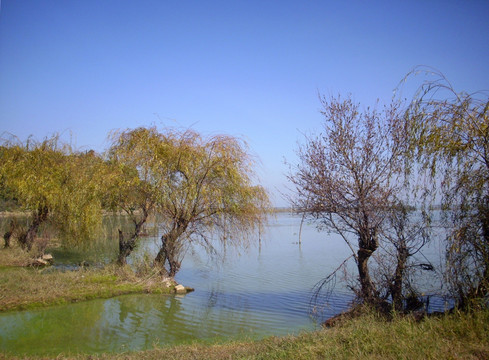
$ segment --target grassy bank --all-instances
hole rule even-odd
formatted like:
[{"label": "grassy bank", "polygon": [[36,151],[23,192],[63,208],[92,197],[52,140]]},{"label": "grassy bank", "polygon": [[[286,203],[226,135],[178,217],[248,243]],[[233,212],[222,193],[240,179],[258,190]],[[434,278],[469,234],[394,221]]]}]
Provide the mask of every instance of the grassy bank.
[{"label": "grassy bank", "polygon": [[[435,318],[430,318],[417,322],[409,318],[398,318],[388,322],[374,315],[368,315],[347,321],[343,324],[334,328],[293,336],[280,338],[272,337],[264,340],[251,342],[233,342],[210,345],[198,344],[157,348],[147,351],[121,354],[81,355],[67,358],[74,359],[232,359],[384,359],[489,359],[489,314],[488,310],[471,313],[457,313]],[[6,355],[0,355],[0,359],[7,359]]]},{"label": "grassy bank", "polygon": [[149,271],[144,271],[138,274],[128,267],[122,268],[115,266],[108,266],[104,268],[84,268],[74,271],[58,271],[49,267],[43,268],[23,267],[29,257],[18,248],[6,249],[1,248],[0,253],[0,311],[7,311],[28,309],[100,298],[108,298],[124,294],[143,293],[168,293],[172,292],[172,287],[163,282],[160,276]]}]

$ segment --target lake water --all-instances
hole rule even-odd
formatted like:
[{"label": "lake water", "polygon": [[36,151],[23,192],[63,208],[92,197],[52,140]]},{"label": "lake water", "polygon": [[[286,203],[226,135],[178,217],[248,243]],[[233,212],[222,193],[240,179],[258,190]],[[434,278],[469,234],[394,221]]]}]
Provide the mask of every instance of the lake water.
[{"label": "lake water", "polygon": [[[302,244],[298,244],[300,217],[281,212],[271,222],[259,243],[257,234],[256,244],[247,251],[227,251],[225,259],[212,259],[204,252],[196,249],[187,253],[176,279],[181,284],[195,288],[194,292],[182,296],[152,295],[131,295],[35,310],[0,314],[0,351],[16,354],[40,354],[117,352],[149,349],[156,345],[174,344],[196,341],[219,341],[225,339],[257,339],[273,335],[279,336],[313,330],[319,326],[315,318],[311,316],[311,301],[314,285],[338,266],[351,253],[339,236],[317,231],[313,225],[305,224],[302,231]],[[321,320],[347,309],[352,296],[338,283],[322,312]],[[84,257],[75,251],[69,253],[58,251],[55,255],[58,264],[68,264]],[[143,238],[138,253],[156,252],[158,237]],[[104,252],[93,252],[91,262],[116,255],[117,243],[104,247]]]}]

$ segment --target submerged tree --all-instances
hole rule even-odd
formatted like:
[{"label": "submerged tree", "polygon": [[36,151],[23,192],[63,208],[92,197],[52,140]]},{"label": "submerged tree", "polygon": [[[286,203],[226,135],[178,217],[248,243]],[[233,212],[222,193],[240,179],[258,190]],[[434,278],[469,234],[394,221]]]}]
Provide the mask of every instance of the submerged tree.
[{"label": "submerged tree", "polygon": [[430,190],[439,190],[430,200],[439,201],[436,194],[441,195],[445,223],[447,231],[447,279],[460,306],[465,307],[475,300],[486,299],[489,294],[489,98],[486,93],[457,93],[443,75],[436,71],[421,68],[414,71],[434,75],[435,79],[424,83],[411,103],[406,114],[406,128],[410,130],[411,154],[426,169],[436,188]]},{"label": "submerged tree", "polygon": [[400,185],[396,180],[402,166],[402,143],[396,139],[400,131],[398,106],[394,104],[380,112],[368,109],[363,112],[359,112],[359,105],[352,102],[350,98],[343,100],[339,98],[327,99],[323,97],[321,101],[323,106],[324,132],[316,137],[308,138],[305,145],[300,147],[298,151],[299,163],[288,178],[295,186],[296,196],[292,201],[294,208],[301,213],[305,213],[321,227],[339,234],[349,247],[356,262],[360,287],[358,295],[365,303],[375,304],[379,302],[379,294],[369,272],[369,259],[379,247],[381,232],[390,208],[393,204]]},{"label": "submerged tree", "polygon": [[[193,243],[197,243],[212,251],[214,247],[212,240],[217,236],[218,241],[236,246],[246,245],[255,230],[263,226],[269,206],[269,201],[265,190],[260,186],[253,185],[253,161],[246,151],[244,144],[237,139],[229,136],[215,136],[206,140],[196,132],[189,130],[182,132],[167,128],[162,134],[153,127],[125,131],[118,135],[117,142],[111,151],[114,158],[137,171],[138,179],[133,184],[137,190],[132,198],[127,198],[125,207],[129,208],[140,209],[142,216],[139,221],[145,219],[146,213],[152,211],[158,214],[158,224],[162,230],[161,244],[154,263],[164,274],[173,277],[179,271],[186,249]],[[133,235],[137,235],[137,221]]]}]

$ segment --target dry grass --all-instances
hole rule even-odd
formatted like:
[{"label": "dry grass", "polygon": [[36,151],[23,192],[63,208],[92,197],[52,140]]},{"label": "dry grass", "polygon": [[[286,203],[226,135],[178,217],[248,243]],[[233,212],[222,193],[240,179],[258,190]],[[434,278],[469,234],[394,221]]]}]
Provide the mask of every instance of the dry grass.
[{"label": "dry grass", "polygon": [[19,267],[26,266],[32,259],[32,255],[22,250],[16,244],[11,248],[6,248],[8,249],[3,248],[3,238],[0,237],[0,268],[11,267]]},{"label": "dry grass", "polygon": [[224,344],[211,346],[199,345],[164,348],[140,353],[100,357],[107,359],[119,358],[126,359],[293,359],[443,359],[489,359],[489,312],[451,315],[437,319],[427,319],[419,324],[411,319],[397,319],[389,323],[371,314],[352,320],[337,328],[304,334],[296,337],[272,338],[257,342]]}]

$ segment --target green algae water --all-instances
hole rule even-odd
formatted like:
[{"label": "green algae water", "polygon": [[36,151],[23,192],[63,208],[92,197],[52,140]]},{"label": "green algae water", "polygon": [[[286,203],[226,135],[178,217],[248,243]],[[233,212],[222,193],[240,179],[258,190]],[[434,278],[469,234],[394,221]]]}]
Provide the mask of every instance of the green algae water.
[{"label": "green algae water", "polygon": [[[0,352],[15,355],[39,355],[54,356],[62,354],[118,352],[143,350],[165,345],[186,343],[194,341],[221,341],[235,339],[258,339],[273,335],[278,336],[293,334],[318,328],[316,321],[311,315],[311,301],[314,285],[339,265],[350,253],[340,237],[317,231],[313,225],[305,225],[302,234],[302,244],[297,244],[301,218],[284,213],[278,215],[254,246],[247,251],[238,252],[220,248],[225,255],[222,259],[211,258],[198,248],[188,251],[176,279],[180,283],[195,288],[194,292],[181,296],[157,295],[131,295],[34,310],[0,314]],[[338,284],[323,310],[323,318],[331,316],[346,309],[352,297]],[[117,249],[117,242],[100,247],[105,250],[90,253],[91,261],[114,259]],[[157,252],[158,237],[143,238],[134,257]],[[60,250],[54,257],[61,266],[67,266],[83,257],[79,252],[64,253]]]},{"label": "green algae water", "polygon": [[[253,330],[258,330],[256,325],[261,314],[256,314],[254,319],[248,316],[232,314],[222,311],[219,318],[211,319],[203,314],[195,313],[196,309],[188,311],[189,304],[185,304],[182,298],[171,296],[141,295],[116,297],[108,300],[97,300],[40,310],[14,313],[2,316],[2,333],[0,347],[3,352],[32,355],[39,354],[54,356],[58,354],[117,352],[148,349],[158,345],[189,342],[195,340],[210,340],[222,333],[230,333],[234,336],[238,337],[250,334],[255,337]],[[235,319],[236,323],[226,325],[222,318]]]}]

